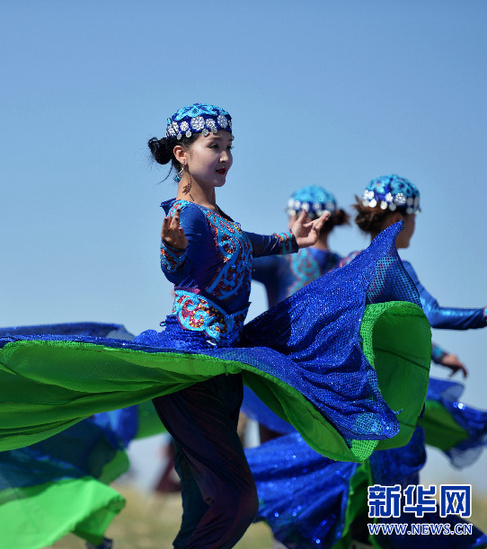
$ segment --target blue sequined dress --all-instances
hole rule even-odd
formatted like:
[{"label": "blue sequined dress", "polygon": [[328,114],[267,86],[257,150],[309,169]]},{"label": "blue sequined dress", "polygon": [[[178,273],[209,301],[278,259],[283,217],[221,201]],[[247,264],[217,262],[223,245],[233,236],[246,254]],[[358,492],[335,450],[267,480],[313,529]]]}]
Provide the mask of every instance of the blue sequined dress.
[{"label": "blue sequined dress", "polygon": [[[353,534],[353,522],[367,511],[367,485],[375,483],[386,485],[399,484],[404,487],[419,483],[419,473],[425,463],[425,430],[427,442],[441,448],[457,468],[473,463],[487,442],[487,412],[473,409],[459,401],[463,387],[455,382],[430,379],[425,412],[409,443],[401,448],[376,452],[362,465],[333,461],[314,452],[291,426],[273,413],[251,392],[246,392],[243,409],[249,416],[263,423],[271,430],[281,432],[284,436],[247,451],[247,457],[257,485],[260,501],[258,520],[265,520],[270,526],[276,538],[291,549],[334,548],[347,548]],[[420,283],[411,266],[407,263],[407,270],[418,289],[425,309],[435,323],[447,324],[451,327],[473,328],[485,325],[483,309],[442,309]],[[475,528],[471,536],[438,536],[415,540],[415,547],[482,547],[487,541],[487,537]],[[379,547],[395,549],[410,547],[411,537],[390,535],[373,540]],[[420,521],[439,524],[448,520],[453,524],[460,520],[456,517],[443,518],[430,513]],[[416,519],[404,514],[397,522],[408,523]],[[357,256],[357,251],[341,262],[346,266]]]},{"label": "blue sequined dress", "polygon": [[[376,448],[401,445],[411,437],[411,419],[418,416],[425,396],[429,362],[429,328],[419,307],[417,294],[402,266],[393,243],[401,225],[392,228],[371,244],[350,266],[320,278],[242,328],[250,298],[251,260],[254,256],[296,251],[291,234],[264,236],[243,232],[238,223],[209,209],[184,201],[169,201],[163,204],[167,212],[181,207],[181,222],[190,243],[184,253],[162,245],[161,262],[167,277],[175,284],[174,309],[163,332],[146,331],[133,342],[87,337],[9,337],[0,339],[0,450],[30,445],[54,434],[95,413],[133,405],[223,373],[241,373],[245,382],[281,417],[293,424],[313,448],[334,458],[361,462]],[[403,371],[423,387],[412,399],[403,397],[401,376],[395,386],[379,388],[378,373],[387,356],[398,356],[395,372]],[[373,353],[377,332],[390,333],[380,353]],[[2,388],[14,383],[20,386],[12,403],[10,393],[2,395]],[[395,338],[392,333],[395,326],[409,327],[408,337]]]},{"label": "blue sequined dress", "polygon": [[[487,307],[479,308],[463,308],[447,307],[441,306],[433,295],[429,293],[420,281],[418,276],[411,263],[403,260],[402,263],[418,291],[420,296],[421,304],[430,324],[433,328],[462,330],[483,328],[487,326]],[[350,254],[340,261],[340,267],[349,264],[360,252],[355,251]]]},{"label": "blue sequined dress", "polygon": [[[298,250],[296,254],[281,256],[268,256],[255,258],[252,263],[252,279],[265,287],[268,303],[268,307],[272,307],[283,301],[308,284],[338,266],[342,258],[336,253],[312,247]],[[249,388],[245,386],[242,410],[249,418],[261,420],[261,435],[271,436],[295,431],[291,425],[272,412]]]},{"label": "blue sequined dress", "polygon": [[[85,335],[11,335],[0,338],[0,450],[12,450],[40,442],[95,414],[137,404],[221,374],[237,374],[281,417],[295,426],[310,446],[331,457],[352,461],[363,461],[376,449],[403,445],[412,435],[411,424],[420,412],[425,397],[429,363],[429,327],[418,304],[417,293],[401,265],[393,243],[401,226],[389,229],[355,260],[354,265],[319,279],[243,327],[249,300],[252,256],[296,251],[290,234],[263,236],[243,232],[239,225],[227,217],[185,201],[164,203],[166,210],[181,207],[181,222],[190,243],[185,253],[162,246],[161,259],[166,276],[175,284],[174,309],[163,332],[148,331],[131,341]],[[391,357],[396,357],[395,371],[407,373],[420,388],[412,399],[404,393],[401,378],[379,388],[380,377],[385,375]],[[408,337],[394,338],[395,328],[407,330]],[[380,351],[375,347],[377,340],[382,342]]]}]

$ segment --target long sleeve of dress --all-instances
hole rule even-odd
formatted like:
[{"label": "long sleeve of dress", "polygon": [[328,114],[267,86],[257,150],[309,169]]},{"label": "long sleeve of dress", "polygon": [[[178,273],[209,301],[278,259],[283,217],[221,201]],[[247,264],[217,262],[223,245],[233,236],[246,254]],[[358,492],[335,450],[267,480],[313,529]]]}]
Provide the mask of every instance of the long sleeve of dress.
[{"label": "long sleeve of dress", "polygon": [[444,307],[440,306],[437,300],[424,288],[411,264],[407,261],[403,261],[403,265],[410,276],[419,292],[423,309],[430,323],[433,328],[454,329],[462,330],[471,329],[486,327],[486,319],[485,308],[460,308]]},{"label": "long sleeve of dress", "polygon": [[[161,269],[169,280],[176,284],[180,284],[182,279],[189,276],[191,272],[209,270],[213,267],[218,270],[219,265],[208,264],[209,256],[216,248],[220,248],[220,253],[216,255],[216,259],[221,261],[222,255],[228,257],[228,252],[225,248],[230,241],[236,242],[236,234],[229,234],[228,225],[225,220],[209,211],[199,210],[195,207],[189,207],[182,201],[178,202],[182,204],[181,215],[181,223],[188,241],[187,249],[177,250],[170,246],[161,239]],[[251,243],[252,257],[259,257],[295,253],[298,249],[295,237],[291,232],[263,235],[247,232],[243,232],[244,237]],[[246,259],[243,253],[239,260]],[[202,265],[204,260],[207,265]]]},{"label": "long sleeve of dress", "polygon": [[432,343],[432,347],[431,360],[436,364],[440,364],[441,366],[441,362],[445,355],[449,354],[448,352],[437,344],[433,342]]},{"label": "long sleeve of dress", "polygon": [[253,257],[259,257],[280,254],[280,255],[298,252],[298,246],[294,236],[290,231],[283,233],[275,233],[271,235],[261,235],[247,232],[245,233],[252,245],[252,249]]},{"label": "long sleeve of dress", "polygon": [[167,279],[175,285],[173,311],[184,328],[194,331],[202,331],[221,341],[223,333],[229,341],[238,339],[248,310],[251,285],[253,257],[290,253],[298,250],[295,237],[290,233],[259,235],[242,231],[240,225],[224,214],[209,209],[184,200],[171,200],[162,204],[167,214],[177,209],[180,213],[180,223],[189,242],[184,250],[176,250],[161,240],[161,268]]},{"label": "long sleeve of dress", "polygon": [[183,207],[180,214],[180,221],[188,241],[187,247],[182,250],[176,250],[169,245],[161,238],[160,253],[161,269],[168,280],[175,284],[181,284],[186,278],[191,277],[191,273],[198,269],[198,262],[202,260],[205,248],[213,248],[214,246],[204,218],[198,214],[198,210],[194,208],[191,209]]}]

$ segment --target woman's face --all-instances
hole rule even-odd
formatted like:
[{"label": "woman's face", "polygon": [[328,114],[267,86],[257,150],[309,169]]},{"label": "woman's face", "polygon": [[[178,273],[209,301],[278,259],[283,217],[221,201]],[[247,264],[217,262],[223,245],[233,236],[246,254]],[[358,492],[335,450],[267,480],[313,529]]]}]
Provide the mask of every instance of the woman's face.
[{"label": "woman's face", "polygon": [[206,137],[202,134],[187,148],[185,157],[187,168],[193,179],[203,188],[211,188],[220,187],[225,184],[226,176],[233,163],[232,146],[233,138],[232,134],[224,130],[221,130],[214,134],[210,132]]},{"label": "woman's face", "polygon": [[412,213],[413,214],[406,214],[403,216],[404,228],[399,234],[396,240],[396,248],[408,248],[415,229],[415,222],[416,214]]}]

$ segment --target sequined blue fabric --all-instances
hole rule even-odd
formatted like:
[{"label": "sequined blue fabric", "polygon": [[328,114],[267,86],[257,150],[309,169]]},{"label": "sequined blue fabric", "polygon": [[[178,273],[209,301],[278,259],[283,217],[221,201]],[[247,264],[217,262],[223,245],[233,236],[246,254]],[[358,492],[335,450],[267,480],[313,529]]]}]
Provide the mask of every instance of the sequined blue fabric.
[{"label": "sequined blue fabric", "polygon": [[124,340],[130,340],[134,337],[123,325],[91,322],[78,322],[76,323],[64,323],[40,325],[10,327],[0,328],[0,337],[13,336],[21,337],[24,336],[38,336],[42,335],[63,336],[67,337],[72,336],[84,336],[114,338]]},{"label": "sequined blue fabric", "polygon": [[[95,415],[44,441],[22,449],[0,452],[0,489],[29,486],[70,478],[81,478],[86,475],[100,478],[107,463],[114,458],[116,453],[124,450],[137,434],[137,415],[136,406]],[[71,338],[75,337],[112,338],[120,339],[120,343],[133,339],[133,334],[127,331],[123,325],[91,322],[77,322],[0,328],[0,337],[13,336],[19,338],[44,336],[51,338]]]},{"label": "sequined blue fabric", "polygon": [[438,302],[426,289],[420,281],[411,263],[403,261],[404,267],[413,281],[419,292],[423,309],[430,323],[433,328],[462,330],[482,328],[486,326],[485,308],[460,308],[440,306]]},{"label": "sequined blue fabric", "polygon": [[[411,440],[406,446],[391,450],[374,452],[369,460],[370,468],[363,471],[363,465],[333,461],[313,451],[297,433],[285,435],[255,448],[246,449],[246,455],[257,485],[259,500],[259,511],[255,521],[265,520],[269,525],[276,539],[290,549],[330,549],[349,533],[344,530],[348,500],[353,497],[355,506],[367,508],[367,484],[398,485],[405,487],[410,484],[418,484],[420,471],[426,460],[423,429],[417,428]],[[473,527],[471,535],[459,536],[415,536],[413,547],[442,549],[446,547],[464,549],[484,546],[487,538],[478,528]],[[445,519],[434,513],[428,513],[426,518],[418,518],[404,512],[399,519],[387,519],[388,523],[423,523],[438,524],[449,522],[453,525],[465,521],[454,515]],[[395,535],[385,536],[381,535],[373,540],[382,549],[411,549],[411,537]],[[353,494],[351,490],[355,477],[363,480],[356,480]]]},{"label": "sequined blue fabric", "polygon": [[371,478],[373,483],[385,485],[391,485],[400,484],[403,488],[410,484],[419,484],[419,473],[426,463],[426,457],[424,431],[421,427],[417,427],[409,443],[405,446],[398,448],[385,451],[376,451],[369,459],[371,471]]},{"label": "sequined blue fabric", "polygon": [[[399,425],[396,414],[383,399],[378,387],[377,377],[361,348],[360,324],[367,303],[374,302],[407,301],[419,303],[417,292],[403,269],[394,246],[395,238],[403,225],[399,224],[385,231],[347,267],[332,272],[309,284],[291,297],[246,325],[238,347],[219,346],[209,341],[203,332],[189,332],[173,324],[160,333],[152,332],[142,335],[134,342],[92,337],[68,338],[114,348],[120,347],[154,353],[181,351],[187,354],[199,354],[249,365],[244,374],[246,381],[255,390],[255,380],[263,388],[268,380],[276,380],[302,394],[328,422],[333,425],[348,445],[351,440],[370,441],[388,439],[398,433]],[[202,349],[197,349],[194,338],[198,334],[202,340]],[[0,347],[16,338],[12,337],[0,340]],[[63,336],[46,336],[38,339],[59,339]],[[260,242],[270,242],[261,238]]]},{"label": "sequined blue fabric", "polygon": [[[6,490],[5,505],[17,499],[23,503],[22,509],[28,510],[25,515],[19,514],[17,523],[7,524],[0,505],[0,520],[3,534],[10,538],[15,537],[10,533],[18,531],[19,525],[32,520],[30,513],[36,513],[36,493],[42,494],[48,484],[50,493],[55,495],[56,499],[69,497],[64,489],[65,483],[82,478],[85,485],[88,477],[94,482],[110,483],[128,471],[129,461],[124,449],[136,435],[138,420],[136,406],[106,413],[96,414],[54,436],[30,446],[14,450],[0,452],[0,490]],[[17,338],[46,336],[71,338],[77,335],[95,337],[111,337],[126,341],[134,337],[122,325],[84,322],[73,323],[0,328],[1,337],[12,335]],[[80,501],[79,514],[75,516],[56,515],[58,536],[76,530],[80,517],[89,519],[91,514],[102,520],[99,528],[93,529],[92,535],[103,535],[103,509],[108,504],[93,497],[91,502]],[[53,540],[52,532],[44,538]],[[77,494],[73,491],[72,496],[75,502]],[[113,508],[109,511],[112,515],[117,511]],[[35,539],[42,539],[41,531]],[[56,492],[58,485],[62,490]]]},{"label": "sequined blue fabric", "polygon": [[[273,307],[324,274],[337,267],[341,259],[339,255],[333,252],[321,250],[316,248],[299,249],[295,254],[284,256],[266,256],[253,259],[252,266],[252,277],[253,281],[262,283],[265,287],[269,307]],[[275,414],[247,387],[245,387],[242,411],[249,417],[257,420],[272,431],[283,434],[295,431],[290,425]]]},{"label": "sequined blue fabric", "polygon": [[[424,447],[424,432],[418,427],[412,440],[405,448],[390,450],[386,452],[378,452],[370,458],[373,482],[382,485],[390,485],[399,484],[404,488],[410,485],[419,483],[419,472],[423,465],[426,458]],[[414,546],[420,548],[459,548],[483,547],[487,540],[487,536],[474,526],[471,534],[463,536],[438,535],[432,536],[418,536]],[[397,523],[401,524],[422,523],[434,524],[449,523],[453,529],[454,525],[465,521],[457,516],[440,517],[438,513],[426,513],[424,517],[416,517],[410,514],[402,512],[400,517],[388,519],[391,524]],[[386,536],[381,534],[374,539],[381,548],[404,549],[411,547],[411,540],[409,536],[393,533]]]},{"label": "sequined blue fabric", "polygon": [[[43,336],[52,339],[63,339],[90,338],[95,341],[99,338],[108,338],[122,346],[128,341],[133,340],[134,335],[126,330],[122,324],[116,324],[92,322],[77,322],[75,323],[62,323],[38,325],[8,327],[0,328],[0,338],[4,338],[3,345],[10,340],[17,339],[35,338],[39,336]],[[95,414],[91,421],[104,430],[106,436],[122,441],[125,447],[131,442],[137,434],[137,411],[134,407]],[[57,437],[49,439],[54,442]]]},{"label": "sequined blue fabric", "polygon": [[357,470],[358,464],[333,461],[314,452],[303,440],[298,433],[294,433],[268,442],[257,448],[246,449],[246,455],[258,488],[259,506],[257,521],[264,520],[269,524],[275,537],[291,549],[313,549],[333,546],[342,536],[350,487],[350,480]]},{"label": "sequined blue fabric", "polygon": [[[211,346],[202,332],[198,339],[205,354],[224,359],[241,361],[259,370],[262,374],[277,377],[286,384],[297,389],[327,417],[345,439],[376,440],[393,436],[398,430],[396,416],[383,399],[378,388],[376,375],[362,352],[359,328],[364,309],[369,298],[367,289],[374,288],[370,300],[377,302],[398,299],[418,302],[418,297],[407,276],[400,268],[400,262],[393,245],[398,226],[392,229],[356,259],[353,265],[333,272],[309,284],[291,297],[252,321],[244,327],[239,347]],[[179,351],[194,352],[196,345],[192,335],[181,329],[169,318],[164,332],[145,332],[134,341],[147,347],[171,349],[176,345]],[[403,285],[396,279],[405,276]]]},{"label": "sequined blue fabric", "polygon": [[[104,468],[115,456],[117,452],[125,450],[125,445],[111,429],[97,424],[97,418],[89,418],[66,430],[62,433],[46,440],[28,447],[4,452],[0,452],[0,490],[8,488],[19,488],[44,484],[70,478],[82,478],[88,475],[97,478],[102,477]],[[128,460],[125,461],[126,468],[117,473],[122,474],[128,466]],[[108,481],[115,480],[116,476]]]},{"label": "sequined blue fabric", "polygon": [[[369,460],[371,467],[371,484],[380,484],[384,486],[398,484],[403,487],[419,484],[419,473],[426,460],[424,433],[422,428],[418,427],[409,443],[405,447],[384,451],[375,452]],[[471,535],[457,535],[453,536],[446,534],[430,536],[414,536],[414,547],[420,549],[464,549],[476,547],[484,547],[487,542],[487,536],[477,528],[473,526]],[[417,517],[413,514],[402,512],[400,517],[387,519],[388,523],[408,524],[415,523],[435,524],[450,523],[452,530],[457,524],[467,522],[456,515],[450,515],[446,518],[440,517],[438,513],[425,513],[424,517]],[[383,549],[410,549],[412,536],[393,534],[387,535],[382,534],[375,537],[374,541]]]},{"label": "sequined blue fabric", "polygon": [[[265,520],[270,526],[276,538],[292,548],[332,547],[342,534],[344,527],[344,508],[356,468],[351,468],[350,464],[333,462],[314,453],[296,433],[247,451],[248,461],[256,480],[260,501],[258,520]],[[468,435],[460,443],[444,451],[455,467],[463,467],[473,462],[483,450],[487,441],[486,432],[486,413],[466,406],[459,399],[463,388],[454,382],[431,379],[427,399],[440,402]],[[399,485],[419,484],[419,474],[426,460],[424,432],[419,426],[407,446],[391,450],[374,452],[370,458],[370,484]],[[244,409],[252,417],[276,432],[289,433],[292,427],[270,413],[254,394],[245,396]],[[461,539],[457,545],[446,536],[434,537],[431,547],[475,547],[487,540],[482,532],[475,528],[472,535]],[[410,547],[410,539],[398,536],[381,537],[380,547],[398,549]],[[439,523],[447,521],[430,513],[426,522]],[[366,485],[362,485],[363,494],[355,493],[355,497],[366,501]],[[404,515],[396,522],[411,523],[411,516]],[[453,517],[452,524],[457,522],[457,517]]]},{"label": "sequined blue fabric", "polygon": [[[290,548],[332,547],[343,535],[346,503],[350,495],[350,486],[358,467],[347,463],[337,463],[320,456],[311,450],[297,433],[293,432],[293,428],[270,411],[248,388],[245,393],[243,411],[273,431],[288,435],[247,451],[248,460],[256,480],[260,501],[258,520],[265,520],[271,528],[275,537]],[[462,387],[458,384],[431,379],[427,398],[443,405],[457,422],[467,431],[468,437],[455,446],[445,450],[453,465],[459,467],[467,465],[477,458],[486,443],[486,413],[472,409],[459,402]],[[369,460],[371,482],[386,485],[398,484],[405,486],[419,483],[419,473],[426,461],[424,431],[419,426],[408,444],[398,449],[374,452]],[[256,260],[256,279],[265,282],[270,299],[284,299],[283,293],[276,290],[281,285],[286,292],[296,279],[290,271],[273,267],[279,261]],[[459,542],[458,547],[475,547],[487,539],[478,529],[474,529],[473,535]],[[411,547],[410,540],[393,537],[381,538],[380,547]],[[472,317],[477,318],[478,326],[482,325],[481,310],[460,312],[461,319]],[[457,547],[456,542],[444,537],[432,547]],[[366,505],[366,482],[354,496],[362,499],[362,504]],[[418,288],[424,305],[424,289],[414,275],[412,279]],[[433,523],[439,523],[445,519],[430,514],[428,520]],[[357,256],[356,251],[344,261],[344,266]],[[402,522],[409,522],[411,517],[401,517]],[[266,277],[267,272],[272,272],[272,277]],[[411,275],[412,266],[406,270]],[[288,258],[280,258],[283,263]]]},{"label": "sequined blue fabric", "polygon": [[[460,330],[481,328],[486,326],[485,308],[460,308],[440,306],[438,302],[421,283],[417,274],[410,262],[402,261],[403,265],[419,293],[422,307],[428,320],[433,328],[452,329],[460,329]],[[356,257],[359,252],[356,251],[349,254],[341,260],[339,266],[345,266]]]},{"label": "sequined blue fabric", "polygon": [[458,425],[462,427],[466,432],[466,437],[454,446],[443,450],[449,459],[452,465],[457,468],[462,468],[470,465],[477,460],[487,445],[487,411],[476,409],[463,402],[461,398],[465,387],[461,384],[453,381],[431,378],[429,384],[427,400],[432,400],[436,402],[441,403]]},{"label": "sequined blue fabric", "polygon": [[[293,361],[297,366],[279,371],[287,383],[297,374],[308,385],[307,398],[317,404],[324,397],[317,397],[327,391],[327,415],[337,418],[336,424],[345,438],[350,437],[353,431],[356,438],[361,438],[356,403],[366,400],[369,411],[362,417],[364,427],[376,413],[392,418],[385,408],[377,391],[373,388],[376,383],[375,374],[369,371],[369,367],[360,347],[360,335],[350,330],[360,317],[367,302],[376,302],[401,300],[419,303],[417,293],[408,276],[401,268],[401,263],[393,246],[380,259],[371,260],[390,235],[401,230],[403,224],[397,224],[377,239],[346,268],[333,271],[314,281],[286,300],[248,324],[244,331],[247,344],[260,347],[271,344],[272,348]],[[361,365],[357,370],[351,368],[347,375],[348,395],[341,394],[344,379],[340,367],[344,360]],[[378,435],[387,431],[376,425]],[[345,410],[348,418],[340,417]]]}]

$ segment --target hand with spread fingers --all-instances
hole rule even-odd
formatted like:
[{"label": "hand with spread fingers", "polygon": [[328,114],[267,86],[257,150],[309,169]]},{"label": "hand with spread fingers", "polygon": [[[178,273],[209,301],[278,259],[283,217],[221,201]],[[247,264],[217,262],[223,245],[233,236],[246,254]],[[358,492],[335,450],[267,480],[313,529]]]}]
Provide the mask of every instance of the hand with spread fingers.
[{"label": "hand with spread fingers", "polygon": [[173,216],[169,215],[164,218],[162,227],[161,236],[165,243],[174,249],[183,250],[188,246],[188,241],[183,229],[180,224],[180,210],[177,210]]},{"label": "hand with spread fingers", "polygon": [[450,353],[446,353],[442,358],[440,364],[452,370],[449,377],[451,377],[456,373],[460,371],[465,379],[468,375],[468,371],[464,364],[460,360],[457,355]]},{"label": "hand with spread fingers", "polygon": [[330,216],[330,212],[326,211],[317,219],[307,221],[307,212],[303,209],[301,213],[293,225],[291,230],[299,247],[302,248],[313,246],[318,240],[321,228]]}]

